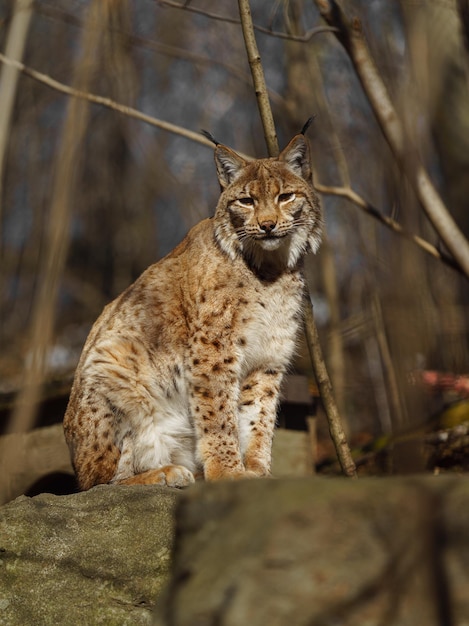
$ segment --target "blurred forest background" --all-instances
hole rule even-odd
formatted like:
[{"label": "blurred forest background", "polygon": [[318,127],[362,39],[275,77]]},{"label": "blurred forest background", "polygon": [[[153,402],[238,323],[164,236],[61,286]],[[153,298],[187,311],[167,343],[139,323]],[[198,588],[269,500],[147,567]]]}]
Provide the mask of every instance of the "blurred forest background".
[{"label": "blurred forest background", "polygon": [[[0,391],[6,399],[20,391],[9,430],[33,427],[36,407],[54,379],[69,382],[88,331],[105,304],[127,287],[146,267],[170,251],[197,221],[213,214],[218,194],[212,150],[202,136],[198,141],[58,90],[49,79],[89,94],[101,96],[192,132],[207,129],[220,141],[245,154],[259,157],[267,155],[235,2],[199,0],[0,0],[0,51],[41,75],[0,64]],[[452,259],[446,263],[397,233],[339,193],[351,189],[393,224],[427,241],[436,255],[448,253],[388,145],[345,49],[322,19],[314,0],[251,0],[252,15],[281,148],[312,114],[317,116],[309,132],[316,182],[321,192],[327,232],[319,255],[308,258],[306,269],[321,339],[338,403],[349,433],[394,434],[426,422],[448,402],[466,397],[452,384],[469,373],[469,279]],[[464,0],[341,0],[347,18],[359,18],[374,59],[409,141],[408,157],[417,154],[462,232],[469,235],[469,4]],[[294,365],[294,371],[312,376],[304,348]]]}]

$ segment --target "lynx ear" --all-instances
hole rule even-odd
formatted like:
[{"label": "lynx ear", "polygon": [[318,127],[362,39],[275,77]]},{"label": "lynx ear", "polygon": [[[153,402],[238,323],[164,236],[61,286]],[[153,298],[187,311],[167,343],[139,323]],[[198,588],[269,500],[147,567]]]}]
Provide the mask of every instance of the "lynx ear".
[{"label": "lynx ear", "polygon": [[279,160],[284,162],[294,174],[301,177],[311,183],[312,176],[310,160],[310,151],[308,142],[302,134],[299,134],[294,137],[283,151],[279,154]]},{"label": "lynx ear", "polygon": [[247,165],[246,161],[233,151],[222,144],[217,144],[215,151],[215,160],[218,179],[222,189],[224,189],[237,179],[242,169]]}]

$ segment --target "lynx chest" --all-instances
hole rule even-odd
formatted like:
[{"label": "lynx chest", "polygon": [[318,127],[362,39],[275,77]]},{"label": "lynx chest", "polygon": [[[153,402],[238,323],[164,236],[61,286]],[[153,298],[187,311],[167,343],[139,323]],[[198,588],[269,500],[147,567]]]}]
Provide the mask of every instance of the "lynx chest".
[{"label": "lynx chest", "polygon": [[246,372],[259,367],[265,367],[283,370],[288,364],[293,354],[301,318],[301,309],[303,282],[300,275],[286,275],[274,283],[265,284],[257,288],[250,300],[246,298],[248,304],[240,307],[239,324],[239,336],[238,340]]}]

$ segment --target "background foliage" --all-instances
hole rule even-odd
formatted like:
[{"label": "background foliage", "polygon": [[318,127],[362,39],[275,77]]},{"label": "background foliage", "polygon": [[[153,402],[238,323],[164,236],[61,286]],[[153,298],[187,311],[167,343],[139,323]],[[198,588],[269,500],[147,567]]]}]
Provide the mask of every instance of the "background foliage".
[{"label": "background foliage", "polygon": [[[29,371],[38,390],[42,380],[72,372],[89,329],[105,304],[123,290],[140,272],[172,249],[192,225],[213,213],[218,194],[211,148],[176,133],[170,133],[106,107],[68,96],[23,72],[9,89],[6,64],[1,69],[0,107],[8,127],[0,147],[2,158],[0,209],[0,383],[4,391],[23,388]],[[322,195],[327,234],[319,255],[308,259],[306,268],[324,348],[339,405],[351,432],[392,433],[426,421],[447,399],[431,393],[422,383],[423,373],[432,369],[458,376],[468,373],[468,278],[397,235],[345,198],[330,193]],[[18,50],[24,65],[75,89],[105,97],[194,132],[205,127],[220,141],[248,155],[267,156],[235,2],[198,0],[182,3],[160,0],[70,0],[0,1],[0,51]],[[251,1],[251,9],[280,143],[282,148],[311,114],[317,115],[309,134],[318,186],[351,188],[383,214],[444,252],[445,250],[391,152],[347,53],[330,30],[325,29],[316,2],[304,0]],[[408,162],[419,156],[461,230],[468,235],[469,140],[468,73],[469,12],[465,0],[415,3],[407,0],[355,0],[340,3],[348,18],[359,18],[373,57],[408,137]],[[18,7],[30,17],[22,36],[14,28]],[[311,374],[304,348],[295,363],[295,370]],[[7,116],[9,91],[13,93],[11,117]],[[32,408],[41,397],[38,393],[30,402]]]}]

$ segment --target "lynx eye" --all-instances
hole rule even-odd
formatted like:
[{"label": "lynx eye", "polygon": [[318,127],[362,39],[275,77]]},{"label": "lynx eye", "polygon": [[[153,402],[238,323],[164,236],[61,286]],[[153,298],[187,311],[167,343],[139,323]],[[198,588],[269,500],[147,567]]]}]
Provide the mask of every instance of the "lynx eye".
[{"label": "lynx eye", "polygon": [[243,205],[248,207],[252,207],[254,206],[254,202],[253,198],[249,197],[245,197],[241,198],[238,198],[238,202]]},{"label": "lynx eye", "polygon": [[283,193],[278,196],[278,201],[281,202],[287,202],[292,200],[295,198],[295,194],[291,192],[289,193]]}]

